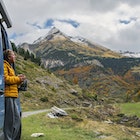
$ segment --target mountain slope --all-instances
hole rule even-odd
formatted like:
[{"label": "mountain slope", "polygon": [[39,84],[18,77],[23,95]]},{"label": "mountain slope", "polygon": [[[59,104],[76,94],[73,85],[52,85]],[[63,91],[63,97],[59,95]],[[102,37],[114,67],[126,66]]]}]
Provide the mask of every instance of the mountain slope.
[{"label": "mountain slope", "polygon": [[[85,39],[80,37],[75,38],[67,36],[59,30],[54,27],[46,36],[42,37],[37,40],[32,44],[23,43],[20,47],[21,47],[28,51],[33,53],[37,56],[41,58],[42,64],[44,67],[54,72],[60,76],[62,76],[66,79],[74,83],[79,85],[83,90],[89,90],[90,94],[94,93],[112,96],[118,96],[122,99],[127,100],[128,96],[132,96],[139,95],[140,87],[140,71],[137,72],[133,70],[135,67],[139,67],[140,62],[140,58],[131,58],[123,57],[118,53],[112,51],[102,46],[92,43]],[[127,93],[132,93],[128,95]]]},{"label": "mountain slope", "polygon": [[93,57],[109,57],[118,58],[122,56],[118,53],[116,53],[104,47],[90,42],[85,39],[77,38],[76,39],[67,36],[59,30],[54,27],[45,37],[42,37],[37,40],[32,44],[23,43],[23,44],[18,47],[20,47],[24,48],[26,51],[28,48],[29,52],[35,53],[34,54],[37,56],[41,57],[42,61],[42,65],[46,66],[44,67],[53,69],[52,68],[56,69],[60,67],[68,67],[66,66],[74,67],[79,63],[88,64],[93,62],[92,61]]},{"label": "mountain slope", "polygon": [[82,96],[82,89],[77,85],[73,85],[64,79],[58,77],[44,69],[43,69],[35,64],[28,60],[25,61],[22,56],[17,55],[16,68],[16,72],[17,74],[22,73],[24,73],[26,76],[28,80],[28,90],[26,91],[22,91],[18,92],[20,93],[21,102],[23,111],[28,110],[38,109],[45,108],[49,108],[55,105],[56,106],[66,107],[69,106],[76,106],[81,105],[84,100],[84,99]]}]

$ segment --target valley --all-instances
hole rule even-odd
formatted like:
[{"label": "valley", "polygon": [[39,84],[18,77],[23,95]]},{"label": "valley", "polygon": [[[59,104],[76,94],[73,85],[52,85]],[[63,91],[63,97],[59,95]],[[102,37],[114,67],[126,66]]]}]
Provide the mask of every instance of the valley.
[{"label": "valley", "polygon": [[[84,45],[78,42],[71,42],[71,38],[63,35],[59,30],[55,30],[52,35],[52,30],[48,35],[48,36],[37,41],[32,44],[23,43],[22,45],[17,47],[13,44],[12,44],[17,56],[16,69],[16,73],[24,73],[28,80],[28,90],[24,92],[25,91],[20,91],[21,106],[23,112],[28,111],[33,111],[43,109],[50,109],[53,105],[62,108],[74,108],[68,111],[70,115],[68,120],[75,119],[79,128],[81,125],[84,129],[93,123],[94,125],[87,129],[89,134],[92,128],[93,130],[97,122],[97,126],[103,122],[111,123],[111,129],[108,130],[115,129],[119,135],[121,133],[119,128],[118,130],[119,124],[123,128],[123,132],[122,136],[118,137],[112,137],[112,133],[111,135],[104,138],[112,140],[115,139],[125,139],[132,140],[140,137],[135,134],[139,132],[139,117],[136,109],[136,113],[131,116],[129,114],[123,113],[120,109],[116,104],[134,103],[139,103],[140,99],[140,58],[131,58],[122,56],[119,54],[110,50],[99,45],[94,45],[86,41]],[[76,110],[77,107],[86,107],[86,109]],[[101,128],[106,130],[106,126],[101,124]],[[129,134],[126,132],[130,132],[128,137],[123,137],[124,134]],[[82,123],[78,121],[82,119]],[[105,131],[102,133],[110,133]],[[110,123],[106,125],[109,127]],[[103,132],[99,130],[101,133]]]}]

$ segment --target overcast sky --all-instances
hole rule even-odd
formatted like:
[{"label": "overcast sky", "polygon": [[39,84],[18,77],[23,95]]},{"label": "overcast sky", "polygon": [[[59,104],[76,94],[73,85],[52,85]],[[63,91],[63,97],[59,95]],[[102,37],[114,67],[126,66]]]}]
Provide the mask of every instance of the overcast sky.
[{"label": "overcast sky", "polygon": [[127,51],[140,52],[140,0],[2,0],[4,2],[10,17],[12,21],[13,27],[7,30],[10,38],[13,41],[17,44],[25,42],[31,43],[40,37],[46,35],[50,29],[54,26],[64,33],[68,35],[75,36],[81,36],[91,41],[101,45],[115,51],[120,51],[118,50]]}]

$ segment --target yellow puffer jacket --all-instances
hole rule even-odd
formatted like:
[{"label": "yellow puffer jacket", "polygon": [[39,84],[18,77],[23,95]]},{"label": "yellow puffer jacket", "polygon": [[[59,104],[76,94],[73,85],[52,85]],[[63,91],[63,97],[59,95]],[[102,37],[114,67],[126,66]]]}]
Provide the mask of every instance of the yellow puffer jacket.
[{"label": "yellow puffer jacket", "polygon": [[5,97],[18,97],[18,86],[21,82],[20,83],[20,79],[17,75],[16,77],[14,70],[10,64],[5,60],[4,61],[4,72],[5,86],[5,93],[4,91]]}]

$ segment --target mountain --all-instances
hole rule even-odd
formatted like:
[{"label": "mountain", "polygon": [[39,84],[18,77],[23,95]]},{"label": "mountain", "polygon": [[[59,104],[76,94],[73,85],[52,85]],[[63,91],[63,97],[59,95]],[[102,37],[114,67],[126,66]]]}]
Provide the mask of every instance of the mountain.
[{"label": "mountain", "polygon": [[[106,95],[118,97],[124,100],[129,100],[129,97],[137,95],[138,97],[140,90],[140,58],[131,58],[122,56],[120,53],[116,53],[109,49],[95,43],[91,42],[84,38],[80,37],[70,37],[63,33],[58,29],[54,27],[45,36],[40,38],[33,42],[33,44],[24,43],[19,46],[19,48],[23,48],[31,53],[35,54],[36,56],[41,58],[41,65],[56,74],[63,77],[71,82],[80,86],[84,90],[89,90],[90,94]],[[134,100],[140,100],[136,99]]]},{"label": "mountain", "polygon": [[95,64],[97,61],[97,65],[100,65],[99,61],[92,58],[95,57],[105,57],[118,58],[122,56],[118,53],[112,51],[100,45],[98,45],[94,43],[92,43],[85,39],[81,37],[70,37],[66,35],[56,28],[54,27],[49,31],[47,35],[38,39],[31,44],[24,43],[19,46],[19,47],[23,48],[28,51],[33,53],[37,56],[41,57],[42,63],[46,69],[47,68],[56,69],[62,67],[74,67],[78,65],[80,65]]},{"label": "mountain", "polygon": [[140,52],[132,52],[127,51],[123,52],[120,52],[121,55],[128,57],[136,58],[140,58]]}]

